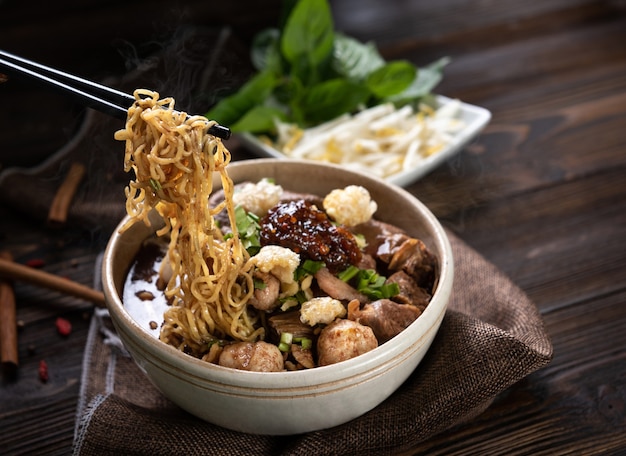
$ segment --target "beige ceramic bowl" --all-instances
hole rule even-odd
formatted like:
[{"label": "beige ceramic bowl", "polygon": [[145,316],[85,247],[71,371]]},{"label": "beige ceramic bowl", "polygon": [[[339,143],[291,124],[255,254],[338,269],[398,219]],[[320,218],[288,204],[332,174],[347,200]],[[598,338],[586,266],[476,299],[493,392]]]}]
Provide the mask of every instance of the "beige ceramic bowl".
[{"label": "beige ceramic bowl", "polygon": [[441,261],[438,282],[433,298],[423,314],[398,336],[375,349],[356,358],[333,365],[294,372],[266,373],[241,371],[210,364],[187,355],[161,342],[143,328],[126,312],[121,297],[125,276],[141,242],[151,234],[151,230],[139,223],[122,234],[114,233],[106,250],[103,263],[103,287],[110,314],[121,339],[139,366],[162,393],[185,410],[209,422],[234,430],[251,433],[277,435],[302,433],[332,427],[346,422],[371,410],[396,390],[416,368],[428,349],[442,321],[451,292],[453,280],[453,261],[449,242],[440,224],[426,207],[407,192],[396,186],[333,166],[311,162],[268,159],[232,162],[228,172],[235,182],[271,177],[288,190],[324,195],[330,190],[356,184],[366,187],[378,205],[377,218],[401,227],[410,234],[423,240]]}]

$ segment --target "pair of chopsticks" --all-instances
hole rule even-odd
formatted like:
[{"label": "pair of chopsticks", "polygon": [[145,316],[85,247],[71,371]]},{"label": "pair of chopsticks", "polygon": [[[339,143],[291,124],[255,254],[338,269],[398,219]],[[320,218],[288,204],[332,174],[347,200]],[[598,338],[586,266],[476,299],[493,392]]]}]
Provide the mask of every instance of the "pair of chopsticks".
[{"label": "pair of chopsticks", "polygon": [[[123,120],[127,118],[128,109],[135,100],[132,95],[117,90],[82,78],[11,54],[0,50],[0,72],[4,74],[25,77],[35,82],[51,87],[72,98],[85,106]],[[231,132],[229,128],[217,124],[210,127],[208,131],[211,135],[224,139],[229,139]]]}]

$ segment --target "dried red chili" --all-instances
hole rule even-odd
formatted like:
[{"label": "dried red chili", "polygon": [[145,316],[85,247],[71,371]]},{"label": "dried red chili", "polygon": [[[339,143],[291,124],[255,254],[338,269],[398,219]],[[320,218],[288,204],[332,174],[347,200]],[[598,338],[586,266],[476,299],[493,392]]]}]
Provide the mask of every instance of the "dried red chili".
[{"label": "dried red chili", "polygon": [[42,382],[46,383],[48,381],[49,377],[48,368],[47,364],[45,360],[40,360],[39,365],[38,372],[39,378]]},{"label": "dried red chili", "polygon": [[71,333],[72,327],[71,323],[66,319],[61,317],[58,317],[55,323],[58,333],[63,336],[67,336]]},{"label": "dried red chili", "polygon": [[28,260],[25,264],[30,267],[35,268],[42,268],[45,264],[44,260],[42,259],[35,258],[35,259]]}]

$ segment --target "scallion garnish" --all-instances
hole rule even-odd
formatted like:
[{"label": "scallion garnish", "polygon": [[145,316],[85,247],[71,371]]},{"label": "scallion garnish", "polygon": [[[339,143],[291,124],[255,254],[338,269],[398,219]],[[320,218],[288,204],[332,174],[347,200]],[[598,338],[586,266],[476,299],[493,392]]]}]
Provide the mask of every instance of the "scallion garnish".
[{"label": "scallion garnish", "polygon": [[346,269],[337,274],[338,278],[345,282],[348,282],[359,273],[360,269],[355,266],[351,265]]},{"label": "scallion garnish", "polygon": [[150,178],[149,181],[151,186],[156,193],[162,189],[160,182],[153,178]]},{"label": "scallion garnish", "polygon": [[250,255],[255,255],[261,249],[259,233],[260,230],[259,219],[255,214],[245,211],[243,207],[238,205],[235,209],[235,220],[238,233],[239,231],[240,238],[244,246]]},{"label": "scallion garnish", "polygon": [[326,265],[321,261],[316,261],[307,259],[300,264],[294,273],[294,279],[299,282],[303,278],[308,275],[313,275]]},{"label": "scallion garnish", "polygon": [[278,346],[278,347],[281,352],[287,352],[291,349],[290,348],[293,341],[293,334],[288,332],[282,332]]},{"label": "scallion garnish", "polygon": [[267,284],[262,280],[258,279],[254,279],[253,281],[255,290],[264,290],[267,286]]},{"label": "scallion garnish", "polygon": [[311,349],[312,345],[312,339],[305,337],[298,337],[293,339],[293,342],[298,344],[301,345],[302,349]]},{"label": "scallion garnish", "polygon": [[347,269],[337,274],[338,278],[347,283],[351,283],[357,290],[372,299],[388,299],[398,294],[400,290],[398,284],[394,283],[386,283],[386,277],[379,275],[374,269],[360,269],[354,266],[349,266]]}]

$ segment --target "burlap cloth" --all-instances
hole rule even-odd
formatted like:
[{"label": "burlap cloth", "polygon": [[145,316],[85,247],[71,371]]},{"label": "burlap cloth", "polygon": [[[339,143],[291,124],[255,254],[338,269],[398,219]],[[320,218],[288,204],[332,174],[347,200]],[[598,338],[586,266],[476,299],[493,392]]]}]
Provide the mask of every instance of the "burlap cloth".
[{"label": "burlap cloth", "polygon": [[[527,296],[502,273],[449,231],[455,262],[455,280],[450,305],[436,339],[422,362],[406,382],[388,399],[370,412],[344,425],[308,434],[283,437],[242,434],[204,422],[183,411],[163,397],[150,383],[127,355],[112,329],[105,310],[95,309],[85,350],[81,389],[77,413],[74,453],[78,455],[280,455],[394,454],[408,451],[419,442],[475,417],[487,408],[499,394],[531,373],[549,363],[552,357],[552,347],[537,309]],[[70,162],[80,160],[87,165],[88,175],[71,207],[68,223],[106,231],[114,227],[123,214],[123,183],[129,179],[120,169],[122,156],[111,152],[121,147],[112,140],[112,134],[121,124],[91,111],[74,140],[38,168],[25,170],[8,169],[0,177],[0,192],[3,201],[36,218],[44,218],[52,196]],[[203,82],[203,90],[211,92],[211,81],[224,77],[230,64],[239,64],[231,51],[221,59],[210,59],[206,44],[211,42],[210,52],[217,53],[215,42],[226,43],[224,32],[193,31],[166,48],[157,58],[146,62],[115,85],[120,88],[150,87],[182,99],[200,99],[203,91],[180,90],[182,86],[189,88]],[[160,78],[156,75],[176,72],[176,77]],[[223,66],[206,68],[207,60]]]}]

